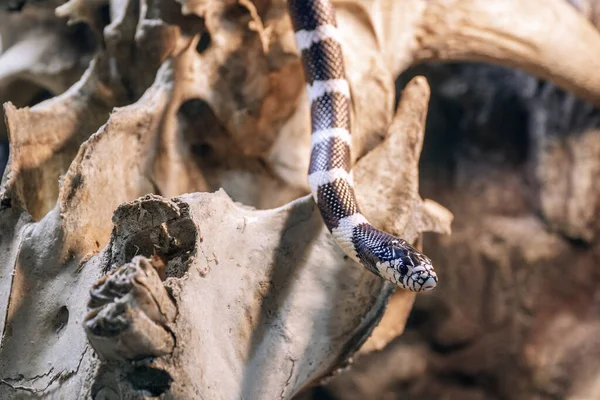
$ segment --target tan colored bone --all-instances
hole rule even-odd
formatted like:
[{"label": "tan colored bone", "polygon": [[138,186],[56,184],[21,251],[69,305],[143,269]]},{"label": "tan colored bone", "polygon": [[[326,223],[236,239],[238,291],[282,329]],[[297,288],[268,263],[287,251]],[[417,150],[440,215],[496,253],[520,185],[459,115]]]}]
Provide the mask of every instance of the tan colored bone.
[{"label": "tan colored bone", "polygon": [[97,282],[92,289],[92,300],[88,306],[91,310],[84,320],[86,332],[91,343],[98,354],[105,360],[117,360],[166,355],[172,351],[175,343],[170,333],[161,326],[174,320],[176,313],[175,306],[162,286],[158,270],[165,267],[160,258],[146,259],[139,256]]},{"label": "tan colored bone", "polygon": [[600,50],[600,33],[588,20],[564,0],[539,0],[527,1],[511,0],[492,3],[484,0],[438,0],[428,1],[417,29],[414,62],[437,61],[476,61],[489,62],[522,69],[530,73],[552,81],[566,90],[570,91],[600,107],[600,76],[594,72]]},{"label": "tan colored bone", "polygon": [[[236,1],[183,1],[183,12],[198,14],[180,17],[169,2],[142,2],[139,14],[129,1],[115,2],[114,20],[106,31],[107,45],[83,78],[62,96],[27,109],[8,108],[12,153],[0,196],[0,315],[1,332],[0,375],[0,397],[12,396],[18,385],[64,398],[88,393],[101,365],[93,356],[82,328],[89,290],[105,271],[131,261],[132,256],[174,251],[178,255],[166,260],[166,286],[176,300],[179,317],[167,331],[151,307],[134,308],[128,301],[122,315],[135,328],[126,343],[143,342],[143,346],[117,346],[109,338],[98,352],[121,360],[164,353],[150,364],[174,376],[173,395],[190,398],[197,388],[215,398],[287,398],[331,372],[361,344],[381,316],[388,293],[380,280],[344,258],[325,230],[310,197],[289,201],[305,194],[309,144],[309,112],[294,41],[283,2],[273,1],[271,6],[257,6],[253,15],[227,11]],[[398,112],[394,117],[395,77],[412,64],[429,60],[487,60],[511,64],[544,75],[596,102],[599,85],[588,54],[597,54],[597,32],[571,9],[549,0],[536,2],[544,19],[554,11],[567,17],[557,27],[578,25],[557,44],[556,56],[549,52],[547,38],[526,38],[526,25],[512,37],[477,1],[362,1],[336,1],[348,73],[353,92],[354,151],[357,188],[367,216],[380,226],[414,241],[425,228],[448,232],[451,215],[435,202],[420,200],[417,191],[417,166],[428,96],[427,82],[418,78],[407,88]],[[210,131],[218,161],[193,155],[180,105],[192,100],[202,101],[205,118],[187,131],[194,138]],[[404,293],[394,299],[397,321],[365,349],[381,348],[402,331],[413,295]],[[518,23],[527,25],[536,16],[514,0],[496,6]],[[169,197],[197,191],[214,191],[222,186],[241,206],[222,193],[196,193],[172,199],[143,195],[155,190]],[[196,234],[193,253],[177,252],[183,233]],[[206,27],[213,42],[203,53],[195,48]],[[145,300],[167,293],[154,278],[155,288]],[[464,32],[456,21],[478,22]],[[579,49],[577,57],[568,57],[568,48]],[[63,307],[68,309],[69,320],[62,324]],[[294,253],[301,242],[306,252]],[[114,105],[123,105],[108,116]],[[189,215],[180,211],[187,204]],[[270,210],[252,210],[247,205]]]}]

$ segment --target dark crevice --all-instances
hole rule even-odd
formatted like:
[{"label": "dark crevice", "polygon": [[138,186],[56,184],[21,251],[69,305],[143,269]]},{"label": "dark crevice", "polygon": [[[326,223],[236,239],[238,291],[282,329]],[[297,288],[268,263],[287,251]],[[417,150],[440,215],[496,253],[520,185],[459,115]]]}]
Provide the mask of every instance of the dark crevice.
[{"label": "dark crevice", "polygon": [[2,2],[0,6],[0,10],[5,10],[9,12],[20,12],[23,8],[27,2],[26,0],[9,0],[5,2]]},{"label": "dark crevice", "polygon": [[450,372],[437,375],[440,381],[449,383],[453,385],[457,385],[468,388],[480,387],[485,385],[485,378],[464,373],[455,371]]},{"label": "dark crevice", "polygon": [[[86,23],[77,23],[69,26],[69,30],[70,44],[79,52],[83,54],[92,54],[98,46],[98,41],[94,32],[92,28]],[[103,28],[106,25],[102,25]]]},{"label": "dark crevice", "polygon": [[469,347],[473,343],[469,341],[448,343],[442,343],[434,340],[429,343],[432,351],[439,355],[448,355],[452,353],[460,351]]},{"label": "dark crevice", "polygon": [[210,46],[212,41],[211,36],[209,32],[205,31],[201,35],[198,43],[196,47],[196,51],[200,54],[201,54],[207,50]]},{"label": "dark crevice", "polygon": [[61,306],[63,307],[60,307],[52,321],[52,328],[56,333],[60,333],[66,326],[68,324],[69,318],[69,312],[67,307],[65,306]]},{"label": "dark crevice", "polygon": [[12,199],[8,197],[9,198],[4,198],[0,200],[0,211],[2,211],[6,209],[10,209],[12,206]]},{"label": "dark crevice", "polygon": [[189,146],[190,155],[201,170],[205,171],[223,163],[229,157],[225,156],[235,149],[235,144],[224,127],[219,120],[208,103],[201,98],[196,98],[188,100],[182,104],[178,112],[177,116],[180,123],[183,142]]},{"label": "dark crevice", "polygon": [[102,23],[102,26],[106,26],[110,24],[111,23],[110,8],[110,4],[106,3],[108,4],[103,4],[99,7],[98,12],[99,21]]},{"label": "dark crevice", "polygon": [[135,390],[146,392],[151,396],[160,396],[169,390],[172,383],[173,379],[169,373],[163,370],[146,366],[141,366],[136,368],[127,375],[127,379]]},{"label": "dark crevice", "polygon": [[565,237],[565,240],[567,240],[571,246],[575,248],[575,249],[584,250],[588,250],[592,249],[593,245],[593,243],[591,243],[585,240],[579,238]]},{"label": "dark crevice", "polygon": [[31,107],[42,102],[55,96],[52,92],[43,88],[39,88],[41,89],[36,93],[34,95],[28,103],[27,106]]},{"label": "dark crevice", "polygon": [[[528,131],[530,123],[530,118],[526,94],[512,90],[512,86],[529,86],[535,78],[500,67],[491,68],[483,64],[470,63],[466,64],[437,64],[419,65],[408,70],[397,79],[397,102],[401,97],[401,90],[413,77],[421,75],[426,77],[431,88],[431,96],[428,113],[421,165],[422,173],[446,171],[451,174],[458,158],[463,157],[474,159],[493,157],[517,165],[523,164],[529,155],[530,141]],[[490,81],[504,82],[505,86],[498,85],[494,86],[489,85]]]}]

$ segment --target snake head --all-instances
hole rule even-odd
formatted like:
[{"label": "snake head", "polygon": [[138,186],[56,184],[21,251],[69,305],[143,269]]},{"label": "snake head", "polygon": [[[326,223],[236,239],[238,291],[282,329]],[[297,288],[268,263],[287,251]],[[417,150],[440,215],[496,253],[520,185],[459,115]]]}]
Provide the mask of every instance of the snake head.
[{"label": "snake head", "polygon": [[419,262],[408,269],[407,277],[402,286],[410,291],[421,292],[429,291],[437,285],[438,279],[433,267],[430,259],[423,255],[421,254],[413,256]]},{"label": "snake head", "polygon": [[405,241],[401,239],[396,239],[390,242],[389,252],[386,260],[380,260],[376,267],[380,275],[386,279],[391,281],[404,289],[415,292],[423,292],[431,290],[437,285],[438,279],[433,267],[430,259],[419,251],[411,246]]}]

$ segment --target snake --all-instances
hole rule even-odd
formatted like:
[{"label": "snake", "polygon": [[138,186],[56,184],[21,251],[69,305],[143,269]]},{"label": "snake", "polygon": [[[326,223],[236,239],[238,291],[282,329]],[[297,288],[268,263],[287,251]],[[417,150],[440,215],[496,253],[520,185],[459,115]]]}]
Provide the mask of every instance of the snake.
[{"label": "snake", "polygon": [[287,7],[295,34],[295,40],[305,77],[311,115],[311,150],[308,177],[308,183],[324,223],[336,242],[349,257],[362,265],[369,271],[401,288],[414,292],[424,292],[432,289],[437,285],[438,279],[429,258],[404,240],[376,228],[361,213],[355,194],[351,169],[351,94],[349,82],[346,77],[342,48],[333,5],[330,0],[287,0]]}]

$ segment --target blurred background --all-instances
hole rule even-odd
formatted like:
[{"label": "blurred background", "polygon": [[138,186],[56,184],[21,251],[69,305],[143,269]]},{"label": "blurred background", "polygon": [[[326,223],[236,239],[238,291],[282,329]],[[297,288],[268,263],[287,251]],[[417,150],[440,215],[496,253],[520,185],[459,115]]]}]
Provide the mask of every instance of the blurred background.
[{"label": "blurred background", "polygon": [[[353,366],[297,397],[304,399],[405,399],[410,400],[591,399],[600,387],[600,110],[551,83],[518,70],[480,63],[430,63],[412,67],[397,79],[397,95],[413,76],[425,75],[432,89],[420,170],[420,194],[438,202],[455,214],[451,236],[424,234],[424,247],[436,266],[442,284],[434,292],[418,296],[404,333],[381,351],[354,358]],[[8,1],[0,13],[0,103],[11,102],[18,108],[35,105],[62,93],[79,80],[97,51],[99,40],[90,26],[110,21],[107,7],[100,5],[94,21],[83,21],[70,25],[50,12],[34,12],[42,0],[28,4],[23,0]],[[7,163],[9,150],[6,125],[0,123],[0,172]],[[25,19],[21,13],[28,6],[30,11]],[[23,62],[28,57],[36,62]]]},{"label": "blurred background", "polygon": [[380,352],[360,358],[353,367],[306,397],[316,399],[453,399],[460,400],[525,399],[596,399],[592,388],[600,384],[600,326],[598,301],[600,281],[600,246],[598,240],[600,189],[600,110],[551,84],[518,70],[483,64],[468,63],[419,66],[408,71],[397,80],[400,88],[414,75],[427,76],[432,92],[420,169],[421,196],[435,200],[452,211],[455,217],[450,237],[425,233],[424,247],[438,268],[443,289],[418,296],[404,333]]}]

